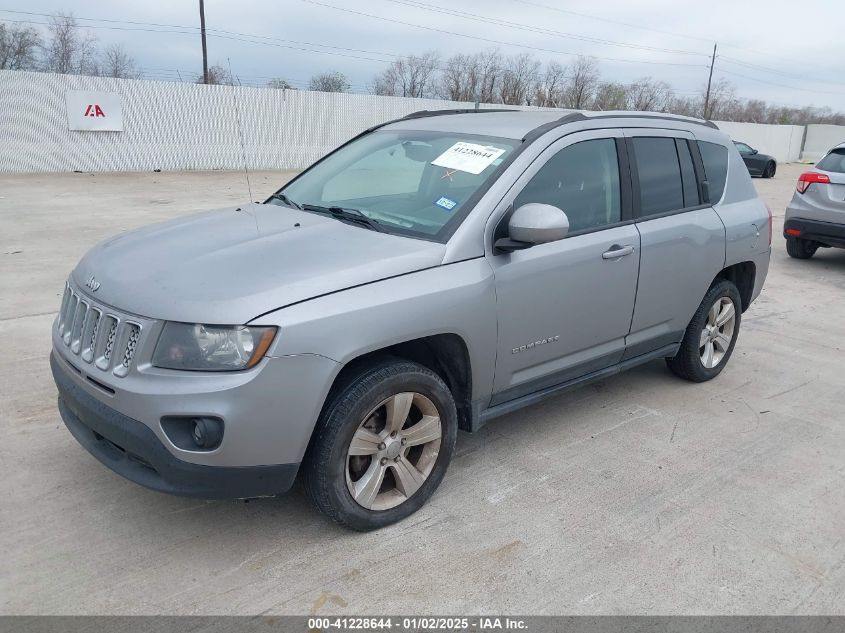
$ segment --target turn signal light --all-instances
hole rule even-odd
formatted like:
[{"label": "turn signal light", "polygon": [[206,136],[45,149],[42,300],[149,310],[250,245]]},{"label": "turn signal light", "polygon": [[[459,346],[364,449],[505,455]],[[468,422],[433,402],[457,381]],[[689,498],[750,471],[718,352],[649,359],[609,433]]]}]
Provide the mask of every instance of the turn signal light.
[{"label": "turn signal light", "polygon": [[802,194],[806,192],[811,184],[815,183],[822,184],[830,184],[830,178],[825,174],[814,172],[804,172],[799,177],[796,188],[797,191]]}]

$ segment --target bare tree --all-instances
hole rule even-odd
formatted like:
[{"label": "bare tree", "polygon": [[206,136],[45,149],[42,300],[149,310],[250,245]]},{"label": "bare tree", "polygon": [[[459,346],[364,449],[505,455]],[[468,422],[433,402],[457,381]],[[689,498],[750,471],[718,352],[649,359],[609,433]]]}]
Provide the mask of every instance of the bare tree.
[{"label": "bare tree", "polygon": [[287,80],[280,78],[274,78],[267,82],[267,87],[272,89],[297,90]]},{"label": "bare tree", "polygon": [[458,54],[451,57],[446,61],[441,73],[437,93],[441,98],[457,101],[471,101],[475,99],[478,77],[478,62],[475,55]]},{"label": "bare tree", "polygon": [[481,102],[488,103],[496,102],[495,96],[499,87],[498,85],[501,80],[501,76],[503,68],[503,62],[501,53],[496,49],[477,54],[477,78],[476,99]]},{"label": "bare tree", "polygon": [[673,97],[669,106],[668,111],[675,114],[693,117],[700,117],[702,112],[703,104],[703,100],[696,98],[682,97]]},{"label": "bare tree", "polygon": [[490,103],[498,101],[503,62],[501,54],[498,50],[494,49],[489,51],[468,55],[456,55],[446,60],[441,74],[437,92],[442,98],[460,101],[477,101],[485,103]]},{"label": "bare tree", "polygon": [[[703,117],[707,119],[722,120],[735,120],[736,116],[736,111],[740,109],[740,103],[735,95],[735,88],[732,83],[722,77],[712,83],[710,94],[710,98],[707,112],[703,112]],[[702,88],[701,98],[703,102],[705,89],[707,88]]]},{"label": "bare tree", "polygon": [[[210,85],[234,85],[234,80],[228,69],[220,64],[216,64],[208,68],[208,79],[207,83]],[[195,81],[195,83],[201,84],[205,83],[203,75],[199,75]]]},{"label": "bare tree", "polygon": [[755,123],[764,123],[767,115],[767,107],[765,101],[757,99],[750,99],[744,105],[743,120]]},{"label": "bare tree", "polygon": [[17,27],[13,25],[0,24],[0,69],[17,70],[31,70],[37,68],[38,62],[38,52],[41,46],[41,38],[38,32],[32,27]]},{"label": "bare tree", "polygon": [[539,75],[540,62],[529,54],[524,53],[506,59],[502,67],[501,81],[499,87],[499,101],[504,104],[515,105],[531,104]]},{"label": "bare tree", "polygon": [[100,57],[99,74],[106,77],[123,78],[138,78],[139,74],[135,60],[127,53],[122,44],[117,43],[107,46]]},{"label": "bare tree", "polygon": [[563,100],[563,92],[566,79],[566,67],[555,61],[550,61],[547,65],[542,77],[537,83],[534,90],[534,104],[538,106],[549,107],[559,107]]},{"label": "bare tree", "polygon": [[575,109],[585,109],[593,100],[600,78],[597,59],[591,57],[579,56],[576,61],[570,68],[564,95],[563,107]]},{"label": "bare tree", "polygon": [[97,38],[89,31],[81,31],[75,19],[72,14],[57,13],[51,16],[47,28],[50,37],[44,48],[43,68],[48,72],[63,74],[97,74]]},{"label": "bare tree", "polygon": [[667,111],[671,104],[674,94],[668,83],[661,81],[656,81],[650,77],[644,77],[630,84],[626,89],[627,109],[642,111]]},{"label": "bare tree", "polygon": [[622,84],[614,82],[602,82],[596,88],[592,104],[591,109],[600,111],[615,110],[626,110],[628,103],[627,87]]},{"label": "bare tree", "polygon": [[439,54],[433,50],[419,56],[411,55],[396,60],[386,69],[375,77],[372,88],[374,94],[386,96],[423,97],[430,97],[434,91],[434,78],[439,66]]},{"label": "bare tree", "polygon": [[351,86],[346,76],[340,72],[335,71],[331,72],[327,72],[312,76],[309,83],[309,90],[324,92],[335,92],[340,93],[347,92]]}]

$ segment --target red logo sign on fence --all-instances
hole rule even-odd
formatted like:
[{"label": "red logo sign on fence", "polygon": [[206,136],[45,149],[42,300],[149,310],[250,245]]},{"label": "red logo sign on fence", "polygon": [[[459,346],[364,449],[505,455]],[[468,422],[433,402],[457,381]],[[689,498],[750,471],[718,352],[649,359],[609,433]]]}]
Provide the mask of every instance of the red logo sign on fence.
[{"label": "red logo sign on fence", "polygon": [[104,117],[106,116],[102,108],[97,104],[88,104],[84,116],[89,117]]}]

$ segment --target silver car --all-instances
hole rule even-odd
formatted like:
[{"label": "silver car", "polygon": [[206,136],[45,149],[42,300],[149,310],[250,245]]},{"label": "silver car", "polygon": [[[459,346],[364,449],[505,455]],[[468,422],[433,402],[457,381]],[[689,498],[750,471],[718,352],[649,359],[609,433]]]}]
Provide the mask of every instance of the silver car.
[{"label": "silver car", "polygon": [[771,218],[731,140],[711,123],[682,117],[632,112],[562,115],[552,112],[442,111],[417,113],[366,131],[317,162],[265,201],[179,219],[117,236],[94,247],[71,273],[53,330],[52,370],[59,392],[59,410],[71,434],[103,464],[130,480],[159,491],[205,498],[246,498],[282,494],[299,476],[318,509],[347,527],[366,531],[398,521],[420,508],[442,481],[454,450],[458,430],[474,431],[490,420],[582,384],[661,358],[675,374],[692,381],[708,381],[723,371],[737,342],[742,314],[760,293],[770,264]]},{"label": "silver car", "polygon": [[845,142],[829,151],[815,166],[812,170],[802,173],[799,177],[795,192],[785,214],[784,234],[788,254],[794,258],[807,259],[813,256],[819,247],[832,247],[845,248]]}]

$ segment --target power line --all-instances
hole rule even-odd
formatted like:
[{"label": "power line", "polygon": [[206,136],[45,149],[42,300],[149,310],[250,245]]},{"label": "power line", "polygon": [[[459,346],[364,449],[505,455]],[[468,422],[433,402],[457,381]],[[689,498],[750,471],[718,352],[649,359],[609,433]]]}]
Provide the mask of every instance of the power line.
[{"label": "power line", "polygon": [[727,63],[741,66],[756,70],[760,70],[768,73],[805,81],[811,81],[825,84],[841,86],[841,82],[835,82],[821,79],[805,75],[799,75],[791,73],[786,73],[782,71],[768,67],[743,61],[735,58],[720,55],[719,58]]},{"label": "power line", "polygon": [[433,5],[415,0],[385,0],[393,3],[438,13],[450,15],[470,20],[526,31],[592,43],[656,52],[685,55],[706,56],[706,53],[679,49],[671,49],[637,44],[587,36],[564,32],[528,24],[493,18],[455,9]]},{"label": "power line", "polygon": [[724,73],[745,79],[755,81],[798,91],[812,93],[836,95],[840,95],[845,96],[845,92],[839,92],[809,89],[792,86],[746,75],[727,70],[720,69],[719,72]]},{"label": "power line", "polygon": [[[577,53],[557,50],[472,35],[404,21],[337,6],[313,0],[302,0],[300,1],[318,6],[364,17],[445,34],[500,45],[516,47],[569,56],[577,56]],[[642,64],[690,67],[705,68],[704,64],[698,64],[637,60],[591,55],[599,59],[620,62]]]},{"label": "power line", "polygon": [[[629,27],[679,38],[697,40],[710,43],[712,39],[688,34],[670,31],[628,22],[621,21],[552,6],[529,0],[511,0],[514,2],[558,12],[597,21]],[[770,52],[764,52],[752,49],[728,42],[720,42],[721,46],[764,56],[768,58],[777,60],[777,58],[772,58]],[[781,61],[789,62],[794,60],[785,60],[781,59]]]},{"label": "power line", "polygon": [[565,9],[527,0],[512,0],[515,2],[562,13],[590,19],[649,31],[686,39],[694,39],[710,43],[712,39],[677,33],[645,26],[630,23],[596,16]]}]

